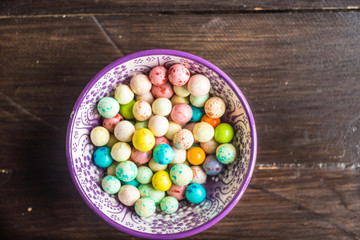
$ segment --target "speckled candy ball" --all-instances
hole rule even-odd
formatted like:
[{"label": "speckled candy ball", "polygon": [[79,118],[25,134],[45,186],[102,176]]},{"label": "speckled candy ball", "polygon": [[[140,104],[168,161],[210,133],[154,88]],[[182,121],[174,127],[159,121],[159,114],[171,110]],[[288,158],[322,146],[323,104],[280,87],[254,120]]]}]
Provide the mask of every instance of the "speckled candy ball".
[{"label": "speckled candy ball", "polygon": [[181,125],[172,121],[169,121],[169,124],[168,129],[165,135],[166,138],[170,140],[173,140],[173,138],[176,132],[182,129]]},{"label": "speckled candy ball", "polygon": [[193,131],[194,137],[197,141],[201,142],[205,142],[209,141],[213,138],[214,134],[214,128],[209,124],[205,122],[198,122],[194,127]]},{"label": "speckled candy ball", "polygon": [[147,197],[145,198],[141,198],[135,202],[135,212],[141,217],[148,217],[154,214],[156,209],[156,207],[155,202],[151,199]]},{"label": "speckled candy ball", "polygon": [[125,185],[121,187],[119,192],[118,193],[118,197],[120,202],[126,206],[133,206],[140,197],[140,195],[139,191],[135,186],[129,185]]},{"label": "speckled candy ball", "polygon": [[106,128],[99,126],[97,127],[96,127],[91,130],[90,137],[91,141],[94,145],[98,147],[105,146],[108,142],[110,138],[110,134],[108,130]]},{"label": "speckled candy ball", "polygon": [[130,82],[130,87],[133,92],[138,95],[142,95],[150,91],[152,86],[152,85],[148,77],[149,76],[147,76],[143,74],[138,74],[133,77],[132,78]]},{"label": "speckled candy ball", "polygon": [[155,143],[155,138],[153,134],[149,129],[143,128],[142,129],[136,130],[132,138],[132,142],[134,146],[137,150],[145,152],[150,151],[153,147]]},{"label": "speckled candy ball", "polygon": [[173,160],[174,156],[174,152],[173,148],[169,145],[165,144],[160,144],[154,149],[153,153],[153,157],[156,162],[162,165],[166,165],[168,164]]},{"label": "speckled candy ball", "polygon": [[94,151],[93,157],[95,165],[101,168],[106,168],[110,166],[113,162],[113,158],[111,156],[111,150],[107,147],[101,147]]},{"label": "speckled candy ball", "polygon": [[222,144],[216,148],[216,157],[220,163],[225,164],[230,164],[235,160],[236,156],[236,150],[234,146],[232,144],[226,143],[227,144]]},{"label": "speckled candy ball", "polygon": [[121,84],[116,87],[114,95],[116,100],[122,105],[130,103],[133,99],[134,98],[134,94],[128,85],[122,84]]},{"label": "speckled candy ball", "polygon": [[200,121],[200,120],[204,113],[204,109],[202,108],[191,105],[190,106],[191,108],[193,113],[191,118],[190,121],[192,122],[196,122]]},{"label": "speckled candy ball", "polygon": [[114,117],[110,118],[104,118],[103,123],[103,127],[104,127],[111,133],[113,133],[115,128],[115,127],[119,122],[124,120],[122,116],[120,114],[116,114]]},{"label": "speckled candy ball", "polygon": [[171,196],[175,197],[176,199],[180,201],[181,200],[185,199],[185,193],[187,186],[188,185],[183,186],[175,185],[177,184],[173,183],[170,188],[167,192],[168,195]]},{"label": "speckled candy ball", "polygon": [[191,147],[194,141],[194,139],[193,135],[189,130],[185,129],[181,129],[174,134],[173,142],[176,147],[180,149],[187,149]]},{"label": "speckled candy ball", "polygon": [[201,96],[196,96],[198,97],[191,95],[190,96],[190,100],[191,104],[197,107],[204,107],[204,106],[206,102],[209,98],[209,93],[206,94]]},{"label": "speckled candy ball", "polygon": [[136,178],[137,174],[138,171],[136,166],[135,163],[134,163],[130,161],[124,161],[120,163],[119,163],[117,167],[116,168],[116,175],[121,181],[125,181],[126,182],[134,180]]},{"label": "speckled candy ball", "polygon": [[216,149],[220,144],[213,138],[209,141],[200,143],[201,148],[206,152],[204,153],[211,154],[215,154],[216,150]]},{"label": "speckled candy ball", "polygon": [[222,165],[217,159],[215,155],[208,155],[202,165],[203,168],[207,175],[211,176],[215,176],[219,174],[222,170]]},{"label": "speckled candy ball", "polygon": [[166,98],[170,99],[173,96],[174,92],[172,86],[169,82],[168,82],[164,84],[159,86],[153,86],[151,91],[154,97],[159,98]]},{"label": "speckled candy ball", "polygon": [[165,67],[161,66],[157,66],[152,69],[149,74],[149,78],[152,84],[156,86],[159,86],[166,83],[168,79],[167,78],[167,70]]},{"label": "speckled candy ball", "polygon": [[179,204],[178,200],[174,197],[170,196],[167,196],[162,199],[160,203],[160,207],[163,212],[168,214],[172,214],[176,212],[178,210]]},{"label": "speckled candy ball", "polygon": [[170,68],[168,74],[169,81],[175,86],[182,86],[186,84],[189,80],[190,76],[190,73],[186,66],[185,66],[181,64],[176,64],[171,67]]},{"label": "speckled candy ball", "polygon": [[148,102],[140,100],[140,101],[135,102],[134,106],[133,107],[132,112],[136,120],[141,121],[145,121],[150,118],[151,114],[152,114],[152,110],[150,105]]},{"label": "speckled candy ball", "polygon": [[179,124],[185,124],[191,120],[193,113],[191,108],[190,105],[182,103],[180,103],[173,106],[171,113],[171,119],[175,122]]},{"label": "speckled candy ball", "polygon": [[184,186],[189,184],[192,181],[193,177],[193,173],[190,167],[184,164],[176,164],[171,168],[170,173],[170,175],[172,182],[180,186]]},{"label": "speckled candy ball", "polygon": [[115,194],[120,190],[121,184],[120,180],[113,176],[105,176],[102,180],[102,187],[105,192],[109,194]]},{"label": "speckled candy ball", "polygon": [[147,184],[151,182],[153,174],[152,170],[148,167],[146,166],[142,166],[138,168],[138,172],[136,178],[137,181],[142,184]]},{"label": "speckled candy ball", "polygon": [[154,115],[156,116],[151,117],[149,121],[148,126],[149,130],[157,137],[164,136],[168,130],[169,126],[169,122],[167,118],[163,116],[159,115]]},{"label": "speckled candy ball", "polygon": [[155,173],[152,178],[152,184],[155,190],[162,191],[166,191],[170,188],[172,183],[168,172],[162,170]]},{"label": "speckled candy ball", "polygon": [[130,122],[126,120],[119,122],[116,126],[114,130],[114,134],[117,139],[122,142],[130,142],[135,131],[135,129],[134,125]]},{"label": "speckled candy ball", "polygon": [[205,184],[207,179],[207,176],[205,172],[201,166],[191,166],[191,168],[193,172],[193,178],[192,183]]},{"label": "speckled candy ball", "polygon": [[139,165],[145,164],[150,161],[150,160],[152,157],[152,150],[144,152],[140,151],[133,147],[131,153],[131,159],[137,164],[141,164]]},{"label": "speckled candy ball", "polygon": [[225,102],[220,98],[218,97],[211,97],[205,104],[204,109],[206,114],[211,118],[219,118],[223,116],[225,112],[226,108]]},{"label": "speckled candy ball", "polygon": [[129,159],[131,155],[131,148],[129,144],[123,142],[119,142],[115,144],[114,145],[111,150],[111,155],[114,160],[120,162],[124,161]]},{"label": "speckled candy ball", "polygon": [[206,196],[206,192],[205,188],[201,185],[196,183],[191,183],[187,188],[185,194],[188,201],[195,204],[198,204],[204,201]]},{"label": "speckled candy ball", "polygon": [[153,189],[153,188],[151,184],[141,184],[138,186],[139,194],[140,192],[140,197],[147,197],[151,194],[150,193]]},{"label": "speckled candy ball", "polygon": [[120,108],[120,106],[116,99],[115,99],[111,97],[103,97],[98,103],[97,108],[100,115],[105,118],[111,118],[115,116],[119,112]]},{"label": "speckled candy ball", "polygon": [[209,93],[211,85],[209,80],[206,76],[199,74],[198,74],[191,77],[187,85],[188,90],[194,97],[198,97],[203,96]]}]

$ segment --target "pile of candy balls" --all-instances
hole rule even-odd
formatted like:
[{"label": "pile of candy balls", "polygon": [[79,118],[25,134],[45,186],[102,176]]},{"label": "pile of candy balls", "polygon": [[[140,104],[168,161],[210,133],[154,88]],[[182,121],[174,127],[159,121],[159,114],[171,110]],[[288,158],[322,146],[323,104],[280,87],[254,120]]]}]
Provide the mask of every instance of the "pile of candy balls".
[{"label": "pile of candy balls", "polygon": [[156,206],[159,205],[162,212],[169,214],[176,213],[180,201],[185,199],[194,204],[198,204],[204,201],[206,197],[206,190],[204,186],[208,176],[218,175],[223,169],[223,165],[232,163],[236,158],[236,149],[231,143],[235,132],[230,124],[222,122],[221,117],[225,114],[226,104],[220,97],[210,96],[209,92],[211,87],[209,79],[201,74],[191,75],[187,67],[181,64],[175,64],[168,69],[162,66],[155,67],[150,71],[149,75],[139,74],[132,77],[129,85],[121,84],[117,86],[113,97],[104,97],[98,101],[97,110],[102,117],[102,125],[91,129],[90,138],[96,149],[93,154],[93,161],[97,167],[106,169],[107,174],[102,180],[101,184],[104,191],[109,194],[117,194],[118,200],[126,206],[134,206],[135,212],[142,217],[152,216],[156,211]]}]

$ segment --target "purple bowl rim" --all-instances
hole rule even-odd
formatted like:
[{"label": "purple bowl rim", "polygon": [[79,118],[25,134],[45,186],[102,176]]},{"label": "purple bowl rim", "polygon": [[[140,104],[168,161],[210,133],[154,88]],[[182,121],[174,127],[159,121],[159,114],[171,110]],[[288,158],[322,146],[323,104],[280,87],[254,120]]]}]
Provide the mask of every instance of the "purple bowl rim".
[{"label": "purple bowl rim", "polygon": [[[195,55],[182,51],[167,49],[152,49],[137,52],[124,56],[114,61],[101,70],[95,77],[93,77],[80,94],[72,110],[67,128],[66,139],[66,150],[67,162],[70,174],[77,190],[87,205],[100,217],[110,225],[119,230],[128,234],[138,237],[150,239],[175,239],[188,237],[201,232],[209,228],[218,222],[228,214],[235,206],[241,198],[247,188],[253,173],[255,167],[257,152],[257,136],[255,122],[249,105],[244,95],[230,77],[215,65],[204,59]],[[135,58],[147,56],[150,55],[170,55],[187,58],[195,61],[207,66],[219,74],[234,91],[240,100],[249,119],[252,136],[252,152],[248,171],[243,185],[233,199],[225,209],[213,219],[193,229],[183,232],[178,233],[161,235],[157,234],[143,233],[118,224],[108,217],[98,209],[87,199],[75,177],[75,171],[71,161],[72,157],[70,149],[71,149],[69,137],[74,124],[74,116],[86,94],[101,77],[107,72],[116,66]]]}]

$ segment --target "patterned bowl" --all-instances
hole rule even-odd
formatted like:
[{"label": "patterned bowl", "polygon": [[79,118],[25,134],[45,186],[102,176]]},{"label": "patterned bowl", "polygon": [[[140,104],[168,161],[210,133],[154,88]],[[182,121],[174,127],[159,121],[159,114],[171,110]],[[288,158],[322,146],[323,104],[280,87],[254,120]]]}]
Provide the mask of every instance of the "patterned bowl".
[{"label": "patterned bowl", "polygon": [[[67,157],[70,173],[77,189],[84,200],[93,211],[112,226],[122,231],[135,236],[151,239],[173,239],[187,237],[198,233],[210,227],[226,216],[237,203],[245,191],[251,178],[255,165],[257,149],[257,141],[255,123],[249,106],[245,98],[234,82],[222,71],[218,67],[199,57],[183,52],[172,50],[158,49],[138,52],[121,58],[107,66],[93,78],[81,93],[72,111],[68,125],[66,141]],[[219,176],[209,177],[205,186],[207,193],[205,201],[198,205],[191,204],[187,201],[180,201],[180,206],[176,214],[166,215],[159,212],[148,218],[140,218],[133,209],[122,205],[115,196],[107,194],[102,190],[100,182],[105,172],[94,165],[92,161],[92,154],[94,150],[89,138],[90,130],[99,124],[100,117],[96,110],[96,104],[99,99],[109,95],[119,83],[128,83],[130,78],[137,73],[148,73],[155,66],[162,65],[168,67],[176,63],[181,63],[187,66],[192,74],[200,73],[208,77],[211,82],[211,94],[222,97],[226,103],[227,107],[224,119],[233,126],[235,131],[235,136],[232,142],[238,151],[237,158],[231,165],[227,165]]]}]

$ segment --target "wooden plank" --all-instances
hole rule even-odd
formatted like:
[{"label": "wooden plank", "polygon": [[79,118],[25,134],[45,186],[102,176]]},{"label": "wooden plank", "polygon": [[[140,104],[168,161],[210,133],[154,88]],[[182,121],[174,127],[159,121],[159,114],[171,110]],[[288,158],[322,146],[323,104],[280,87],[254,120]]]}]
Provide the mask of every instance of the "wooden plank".
[{"label": "wooden plank", "polygon": [[299,167],[334,168],[356,168],[359,164],[360,147],[359,142],[360,119],[359,114],[360,85],[358,79],[360,68],[360,50],[359,13],[342,13],[253,14],[233,15],[200,15],[178,16],[161,15],[146,16],[140,15],[109,17],[82,17],[19,19],[2,19],[0,26],[0,43],[2,55],[0,62],[0,89],[7,97],[38,117],[60,129],[65,130],[67,118],[78,95],[89,80],[101,69],[114,60],[126,54],[146,49],[163,48],[183,50],[200,56],[214,63],[222,69],[236,82],[247,98],[254,113],[259,137],[259,163],[267,165],[279,165],[299,164]]},{"label": "wooden plank", "polygon": [[80,14],[95,13],[125,13],[144,12],[148,13],[153,12],[214,12],[223,11],[227,12],[240,11],[267,11],[272,10],[283,11],[290,10],[294,11],[305,10],[359,10],[359,2],[355,0],[348,0],[344,1],[336,0],[317,1],[305,0],[294,1],[276,0],[265,1],[261,0],[254,1],[250,0],[242,0],[228,1],[224,0],[214,1],[208,1],[204,0],[196,1],[187,0],[177,1],[155,0],[143,1],[121,0],[112,0],[92,1],[78,0],[74,1],[66,0],[59,1],[43,0],[35,0],[31,1],[21,0],[3,0],[0,4],[0,16],[28,15]]}]

